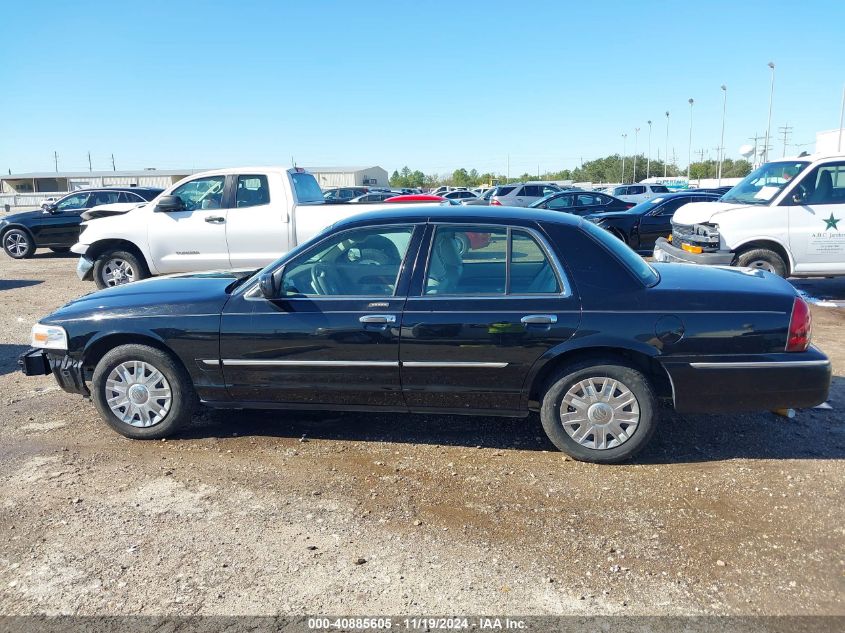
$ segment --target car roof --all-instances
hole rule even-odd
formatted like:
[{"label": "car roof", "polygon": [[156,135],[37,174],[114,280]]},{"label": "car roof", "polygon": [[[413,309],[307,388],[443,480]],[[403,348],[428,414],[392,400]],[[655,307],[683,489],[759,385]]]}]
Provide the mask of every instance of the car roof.
[{"label": "car roof", "polygon": [[333,225],[335,228],[380,223],[390,224],[398,223],[447,222],[462,223],[466,222],[496,224],[519,224],[524,225],[539,222],[579,226],[583,221],[580,217],[570,214],[533,208],[501,206],[492,207],[484,206],[474,206],[408,205],[390,209],[367,211],[341,220]]},{"label": "car roof", "polygon": [[67,193],[59,197],[66,197],[64,196],[80,193],[99,191],[116,191],[120,192],[125,191],[129,192],[138,191],[162,191],[165,189],[157,187],[138,186],[136,187],[91,187],[78,189]]}]

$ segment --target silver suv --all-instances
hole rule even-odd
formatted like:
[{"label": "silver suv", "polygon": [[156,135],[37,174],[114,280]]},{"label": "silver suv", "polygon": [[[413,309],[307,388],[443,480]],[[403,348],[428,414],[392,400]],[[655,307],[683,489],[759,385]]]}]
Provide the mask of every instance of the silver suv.
[{"label": "silver suv", "polygon": [[490,205],[497,206],[504,206],[527,207],[532,203],[546,196],[562,191],[562,189],[556,185],[550,183],[540,182],[528,182],[524,183],[510,183],[506,185],[499,185],[490,200]]}]

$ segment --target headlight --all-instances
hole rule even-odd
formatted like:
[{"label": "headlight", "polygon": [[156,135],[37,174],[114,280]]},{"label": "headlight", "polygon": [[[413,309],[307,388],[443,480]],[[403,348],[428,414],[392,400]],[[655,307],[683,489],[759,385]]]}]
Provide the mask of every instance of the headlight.
[{"label": "headlight", "polygon": [[31,341],[31,345],[37,348],[61,350],[67,350],[68,344],[67,334],[63,327],[46,325],[38,323],[32,327]]}]

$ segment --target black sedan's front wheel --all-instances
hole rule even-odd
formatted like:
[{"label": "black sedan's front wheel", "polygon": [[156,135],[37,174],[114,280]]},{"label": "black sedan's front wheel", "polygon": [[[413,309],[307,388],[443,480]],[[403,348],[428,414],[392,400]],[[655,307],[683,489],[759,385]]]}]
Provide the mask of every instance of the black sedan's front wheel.
[{"label": "black sedan's front wheel", "polygon": [[28,233],[21,229],[14,228],[7,231],[3,234],[2,241],[3,248],[7,255],[16,259],[24,259],[31,258],[35,252],[35,245],[34,241]]},{"label": "black sedan's front wheel", "polygon": [[617,463],[631,458],[649,442],[657,426],[657,401],[647,377],[640,371],[613,359],[582,362],[566,368],[552,381],[544,396],[541,409],[541,421],[548,437],[560,450],[577,460],[596,463]]},{"label": "black sedan's front wheel", "polygon": [[168,354],[160,350],[146,345],[130,344],[114,348],[103,357],[96,366],[93,376],[92,396],[99,413],[112,428],[122,435],[135,439],[156,439],[170,436],[189,421],[198,401],[190,379],[184,368]]}]

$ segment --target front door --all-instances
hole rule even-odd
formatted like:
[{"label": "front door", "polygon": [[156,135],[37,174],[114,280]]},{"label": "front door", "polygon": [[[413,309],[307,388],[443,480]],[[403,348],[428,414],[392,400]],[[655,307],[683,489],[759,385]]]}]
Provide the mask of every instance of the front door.
[{"label": "front door", "polygon": [[[455,225],[437,225],[429,229],[431,244],[427,262],[419,263],[402,319],[401,352],[401,376],[407,404],[413,410],[439,409],[454,410],[525,411],[523,388],[530,367],[550,348],[567,340],[574,334],[580,320],[580,304],[566,280],[564,273],[539,230],[518,227]],[[473,248],[461,249],[459,245],[467,235]]]},{"label": "front door", "polygon": [[326,238],[273,272],[280,289],[278,298],[267,300],[254,288],[232,298],[225,308],[221,322],[220,358],[227,387],[233,400],[307,407],[315,402],[346,407],[382,407],[404,409],[399,373],[399,327],[409,279],[404,262],[409,251],[414,254],[423,229],[396,225],[353,229]]},{"label": "front door", "polygon": [[226,224],[229,204],[224,194],[226,177],[221,175],[198,178],[184,183],[169,193],[182,199],[183,209],[176,211],[160,212],[150,207],[148,215],[148,246],[158,273],[167,273],[216,269],[226,269],[230,267],[226,233]]},{"label": "front door", "polygon": [[71,246],[78,241],[80,221],[80,213],[90,207],[89,200],[92,194],[88,192],[81,192],[63,198],[51,211],[44,213],[43,220],[33,230],[34,237],[38,246],[54,246],[58,247]]},{"label": "front door", "polygon": [[638,235],[632,247],[638,250],[653,250],[657,237],[666,237],[672,233],[671,220],[675,212],[683,205],[694,201],[704,200],[702,198],[683,197],[669,200],[642,215],[637,230]]},{"label": "front door", "polygon": [[789,240],[795,263],[795,273],[845,273],[845,160],[821,165],[804,176],[793,191],[788,194],[785,204],[789,205]]}]

